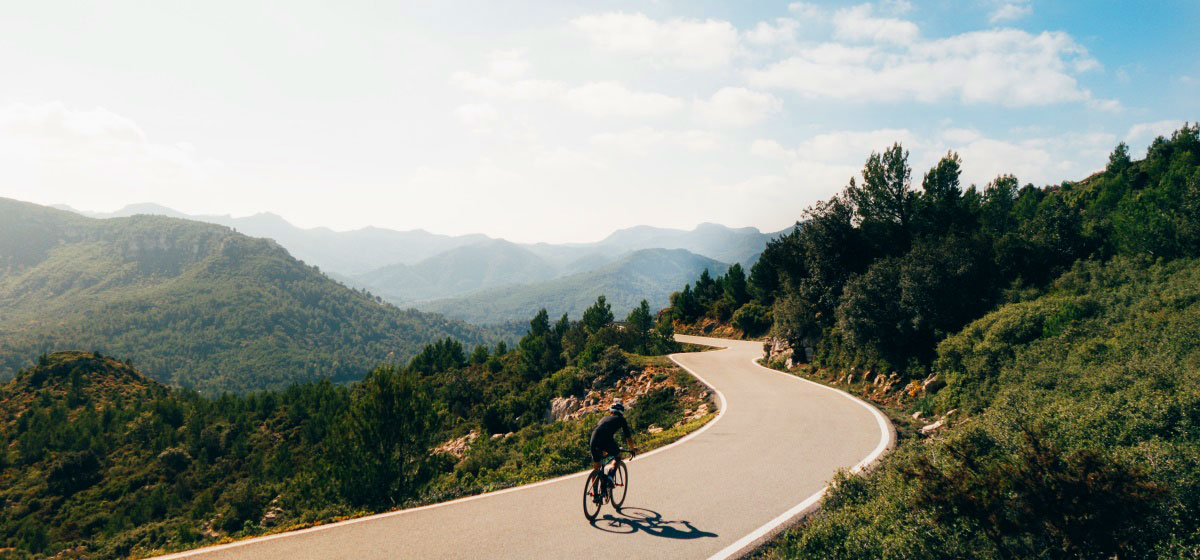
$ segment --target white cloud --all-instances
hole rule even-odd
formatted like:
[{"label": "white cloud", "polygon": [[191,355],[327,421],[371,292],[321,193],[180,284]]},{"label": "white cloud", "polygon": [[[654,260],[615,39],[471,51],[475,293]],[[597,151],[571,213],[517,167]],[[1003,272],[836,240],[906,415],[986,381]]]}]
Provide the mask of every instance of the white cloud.
[{"label": "white cloud", "polygon": [[1022,181],[1041,185],[1081,179],[1102,168],[1117,136],[1103,132],[1054,134],[1011,140],[988,137],[978,130],[962,128],[945,128],[924,136],[906,129],[885,129],[858,131],[834,131],[812,136],[790,149],[771,139],[757,139],[750,146],[749,153],[764,160],[757,168],[768,173],[773,170],[789,178],[788,184],[799,186],[816,198],[826,198],[844,187],[851,176],[858,177],[864,163],[870,153],[882,151],[898,141],[910,152],[909,163],[913,170],[913,185],[919,185],[924,173],[949,151],[958,152],[963,161],[963,183],[982,185],[1002,174],[1012,173]]},{"label": "white cloud", "polygon": [[638,156],[647,156],[665,146],[681,147],[689,151],[699,152],[715,150],[720,144],[720,136],[712,131],[694,130],[677,131],[661,130],[650,127],[639,127],[633,129],[595,134],[590,139],[592,145],[602,149]]},{"label": "white cloud", "polygon": [[796,33],[800,25],[798,20],[791,18],[778,18],[771,22],[758,22],[755,27],[747,31],[743,35],[746,41],[751,44],[763,46],[790,45],[796,43]]},{"label": "white cloud", "polygon": [[736,53],[738,46],[738,32],[730,22],[712,19],[700,20],[674,19],[660,22],[639,13],[610,12],[603,14],[582,16],[571,21],[571,25],[582,33],[596,47],[609,52],[644,56],[656,62],[689,68],[711,68],[727,64]]},{"label": "white cloud", "polygon": [[145,131],[132,120],[102,108],[87,110],[71,109],[58,102],[38,104],[12,104],[0,108],[0,169],[4,170],[6,187],[22,198],[43,202],[68,202],[91,208],[111,207],[113,200],[162,200],[163,191],[193,189],[223,167],[218,161],[202,157],[192,145],[182,142],[171,144],[151,141]]},{"label": "white cloud", "polygon": [[512,81],[506,81],[465,71],[452,73],[451,82],[466,92],[486,96],[522,100],[535,100],[551,98],[561,94],[567,88],[560,82],[550,80],[528,79]]},{"label": "white cloud", "polygon": [[936,40],[919,40],[907,45],[850,46],[828,43],[805,49],[788,58],[747,74],[748,82],[755,87],[788,89],[816,98],[828,98],[870,102],[916,101],[930,103],[956,98],[966,104],[991,103],[1012,106],[1042,105],[1067,102],[1084,102],[1101,109],[1112,109],[1114,104],[1093,98],[1089,91],[1079,86],[1073,74],[1096,67],[1098,63],[1065,32],[1045,32],[1035,35],[1017,29],[1000,29],[966,33]]},{"label": "white cloud", "polygon": [[788,11],[799,19],[819,19],[822,15],[821,9],[817,6],[813,4],[805,2],[794,2],[788,5]]},{"label": "white cloud", "polygon": [[496,110],[491,104],[485,103],[479,104],[468,104],[460,106],[455,110],[455,114],[459,121],[473,130],[481,132],[487,131],[497,118],[498,114]]},{"label": "white cloud", "polygon": [[1139,142],[1148,142],[1159,136],[1169,136],[1173,132],[1184,126],[1184,121],[1173,119],[1151,122],[1133,124],[1125,135],[1123,140],[1127,143]]},{"label": "white cloud", "polygon": [[872,15],[872,7],[869,3],[838,10],[834,15],[833,20],[835,31],[835,37],[845,40],[879,43],[909,44],[919,39],[919,29],[914,23],[901,19],[876,17]]},{"label": "white cloud", "polygon": [[1033,12],[1029,0],[1019,0],[1012,2],[1006,2],[989,13],[989,22],[994,23],[1017,20],[1029,15]]},{"label": "white cloud", "polygon": [[563,100],[569,107],[597,117],[623,117],[640,118],[659,117],[679,111],[683,106],[683,101],[677,98],[658,93],[644,92],[635,92],[616,82],[594,82],[570,89],[563,95]]},{"label": "white cloud", "polygon": [[777,141],[770,139],[756,139],[751,143],[750,152],[754,156],[771,159],[787,159],[793,157],[794,152],[785,148]]},{"label": "white cloud", "polygon": [[707,100],[697,100],[693,102],[694,110],[701,121],[718,126],[749,126],[762,121],[770,114],[781,109],[782,103],[778,98],[770,94],[737,87],[726,87],[717,91]]},{"label": "white cloud", "polygon": [[493,51],[488,54],[489,72],[492,77],[502,80],[515,80],[524,76],[531,65],[524,59],[524,52],[519,49]]}]

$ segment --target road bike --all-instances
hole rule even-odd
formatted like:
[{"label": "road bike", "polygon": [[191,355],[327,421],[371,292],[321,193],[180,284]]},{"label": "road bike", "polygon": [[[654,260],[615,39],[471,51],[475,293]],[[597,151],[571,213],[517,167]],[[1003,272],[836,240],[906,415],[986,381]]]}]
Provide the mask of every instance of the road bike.
[{"label": "road bike", "polygon": [[[589,521],[595,521],[604,503],[609,503],[619,512],[624,501],[628,486],[628,469],[624,461],[616,465],[606,477],[604,473],[610,463],[614,461],[615,457],[609,455],[598,469],[593,470],[586,479],[583,497],[583,505],[585,516]],[[623,453],[629,453],[631,460],[634,454],[630,449],[619,449]]]}]

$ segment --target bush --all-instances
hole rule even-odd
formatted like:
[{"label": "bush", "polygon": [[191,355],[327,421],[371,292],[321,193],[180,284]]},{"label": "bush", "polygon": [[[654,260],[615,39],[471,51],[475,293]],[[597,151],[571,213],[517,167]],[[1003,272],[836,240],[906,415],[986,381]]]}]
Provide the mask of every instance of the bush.
[{"label": "bush", "polygon": [[772,322],[770,310],[756,303],[751,302],[744,305],[735,312],[732,319],[732,325],[736,328],[740,330],[748,336],[757,336],[766,332],[771,326]]}]

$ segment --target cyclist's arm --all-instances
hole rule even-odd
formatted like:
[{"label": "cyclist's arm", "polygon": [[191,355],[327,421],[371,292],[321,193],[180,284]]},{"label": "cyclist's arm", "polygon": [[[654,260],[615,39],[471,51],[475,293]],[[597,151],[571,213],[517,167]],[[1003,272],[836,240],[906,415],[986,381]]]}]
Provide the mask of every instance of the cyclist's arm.
[{"label": "cyclist's arm", "polygon": [[627,420],[622,416],[622,427],[623,433],[625,437],[626,447],[630,449],[632,452],[636,453],[636,448],[633,443],[632,433],[629,425]]}]

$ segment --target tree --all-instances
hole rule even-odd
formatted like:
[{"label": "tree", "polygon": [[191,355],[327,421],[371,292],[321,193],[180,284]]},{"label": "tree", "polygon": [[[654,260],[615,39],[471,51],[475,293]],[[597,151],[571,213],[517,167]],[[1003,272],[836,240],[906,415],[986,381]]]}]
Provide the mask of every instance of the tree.
[{"label": "tree", "polygon": [[749,296],[747,288],[747,283],[744,270],[740,264],[734,263],[729,268],[723,278],[724,298],[729,301],[734,309],[738,308],[749,300]]},{"label": "tree", "polygon": [[908,152],[898,142],[881,154],[872,151],[862,171],[863,181],[862,186],[856,186],[852,180],[847,193],[855,206],[861,226],[868,230],[880,229],[884,239],[897,235],[907,238],[917,195],[911,189],[911,170],[907,164]]},{"label": "tree", "polygon": [[607,303],[604,295],[600,295],[594,304],[585,310],[582,316],[582,322],[586,330],[590,333],[596,333],[613,322],[614,318],[610,304]]},{"label": "tree", "polygon": [[1118,175],[1125,171],[1132,163],[1130,156],[1128,147],[1125,142],[1120,142],[1110,155],[1106,168],[1106,172],[1111,175]]},{"label": "tree", "polygon": [[705,268],[696,282],[693,292],[701,309],[706,309],[716,300],[721,296],[722,289],[712,277],[708,269]]},{"label": "tree", "polygon": [[690,284],[685,284],[683,290],[672,295],[671,299],[672,319],[685,323],[690,323],[696,320],[699,316],[701,311],[699,303],[696,298]]},{"label": "tree", "polygon": [[651,332],[654,327],[654,319],[650,311],[647,300],[642,300],[640,304],[631,311],[626,318],[627,328],[630,337],[633,341],[634,351],[641,353],[648,353],[650,342],[650,338]]},{"label": "tree", "polygon": [[349,408],[333,445],[334,467],[331,474],[341,495],[353,505],[380,508],[394,506],[412,495],[428,475],[427,468],[436,417],[432,396],[427,387],[411,372],[391,367],[381,367],[371,372],[356,388]]},{"label": "tree", "polygon": [[963,192],[960,185],[961,163],[957,153],[948,152],[936,165],[927,172],[922,182],[922,193],[919,200],[921,213],[919,228],[922,232],[941,236],[955,227],[965,230],[971,227],[967,214],[962,207]]}]

